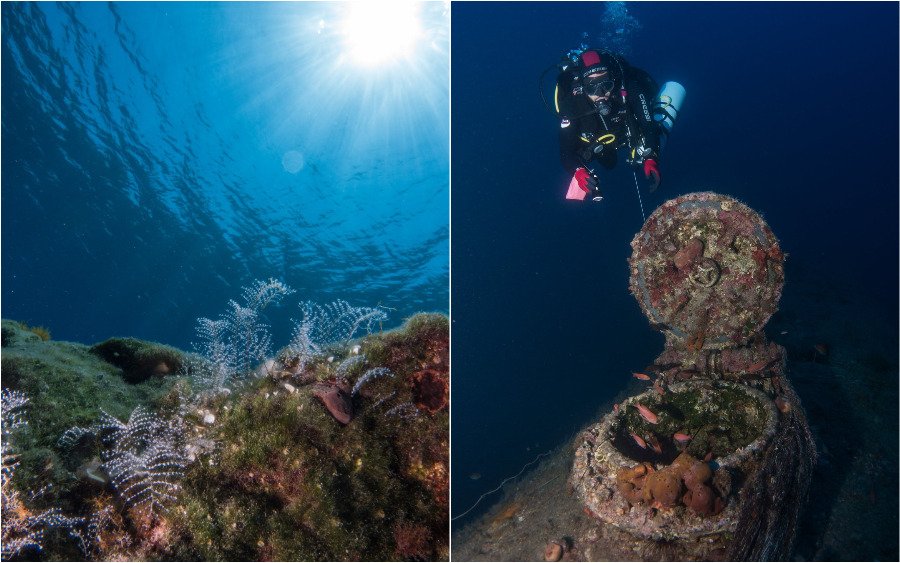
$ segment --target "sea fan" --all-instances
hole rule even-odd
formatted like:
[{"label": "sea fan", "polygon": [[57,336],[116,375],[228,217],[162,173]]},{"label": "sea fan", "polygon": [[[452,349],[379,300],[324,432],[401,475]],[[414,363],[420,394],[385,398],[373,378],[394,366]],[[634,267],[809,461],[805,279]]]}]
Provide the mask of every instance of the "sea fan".
[{"label": "sea fan", "polygon": [[266,281],[258,280],[252,285],[248,287],[242,288],[242,296],[246,303],[246,307],[257,311],[261,311],[270,304],[278,304],[282,298],[296,292],[279,281],[271,278]]},{"label": "sea fan", "polygon": [[377,367],[368,370],[360,377],[354,385],[351,392],[351,396],[355,396],[364,385],[373,380],[379,377],[386,376],[395,377],[391,370],[385,367]]},{"label": "sea fan", "polygon": [[57,442],[58,447],[64,450],[72,450],[81,442],[84,437],[89,436],[91,437],[95,435],[95,429],[92,427],[87,428],[75,426],[66,430],[61,436]]},{"label": "sea fan", "polygon": [[299,323],[296,323],[294,327],[291,341],[286,348],[285,355],[286,363],[290,364],[296,373],[303,373],[308,363],[317,355],[321,353],[321,346],[312,340],[313,324],[309,321],[305,320]]},{"label": "sea fan", "polygon": [[32,510],[24,504],[19,493],[12,484],[13,476],[18,463],[8,463],[10,459],[4,458],[0,488],[2,520],[2,558],[6,560],[21,555],[31,550],[41,551],[44,535],[50,529],[56,528],[64,530],[77,541],[80,548],[85,552],[86,544],[80,529],[84,522],[82,518],[66,517],[59,508],[37,511]]},{"label": "sea fan", "polygon": [[2,432],[4,447],[5,448],[11,433],[17,429],[28,425],[23,416],[23,409],[29,400],[27,396],[20,391],[16,391],[5,388],[2,391],[2,399],[0,399],[0,414],[2,414]]},{"label": "sea fan", "polygon": [[151,513],[158,514],[168,502],[173,501],[181,487],[180,482],[183,476],[187,461],[182,442],[183,433],[177,423],[163,420],[144,408],[136,407],[126,424],[104,413],[102,426],[112,431],[109,437],[112,447],[104,456],[104,468],[110,476],[113,486],[126,506],[146,507]]},{"label": "sea fan", "polygon": [[[300,304],[304,316],[299,322],[295,321],[292,339],[285,352],[285,363],[293,366],[295,372],[302,373],[306,365],[328,345],[338,343],[346,343],[358,332],[371,333],[376,324],[387,319],[386,309],[378,307],[354,307],[345,301],[339,300],[323,306],[309,301]],[[364,361],[364,356],[349,356],[338,368],[338,377],[346,377],[355,366]]]},{"label": "sea fan", "polygon": [[387,319],[387,313],[385,309],[378,307],[355,307],[342,300],[338,300],[332,303],[322,306],[310,301],[301,303],[303,318],[302,322],[309,324],[311,340],[321,344],[326,344],[349,341],[358,331],[365,330],[367,335],[372,332],[375,325]]},{"label": "sea fan", "polygon": [[235,360],[238,373],[245,373],[249,371],[258,363],[267,357],[271,347],[271,338],[268,331],[268,326],[261,321],[259,311],[249,307],[244,307],[232,300],[229,304],[229,311],[223,316],[228,332],[228,345],[235,354]]},{"label": "sea fan", "polygon": [[336,368],[336,378],[345,378],[349,376],[352,370],[366,362],[366,355],[351,355],[342,361]]},{"label": "sea fan", "polygon": [[215,391],[224,388],[233,381],[250,375],[254,367],[269,355],[271,347],[271,338],[268,325],[263,322],[261,312],[266,307],[272,304],[278,304],[283,297],[295,292],[279,281],[270,278],[267,282],[260,280],[242,290],[244,306],[233,300],[229,301],[228,311],[217,320],[199,318],[197,332],[201,343],[193,345],[205,360],[201,365],[191,365],[191,377],[203,387]]},{"label": "sea fan", "polygon": [[216,391],[224,387],[230,378],[236,374],[238,361],[236,354],[228,337],[228,328],[226,319],[214,320],[206,318],[199,318],[197,332],[201,340],[200,344],[194,344],[195,349],[202,355],[203,361],[196,364],[190,362],[191,377],[203,387]]},{"label": "sea fan", "polygon": [[[22,555],[31,550],[41,551],[44,535],[48,529],[54,528],[66,530],[70,536],[78,541],[80,547],[84,550],[85,544],[80,528],[84,519],[65,516],[58,507],[45,510],[33,510],[23,502],[22,496],[13,484],[13,478],[18,465],[11,441],[12,432],[27,425],[23,410],[29,399],[23,392],[2,389],[2,475],[0,475],[0,508],[2,537],[0,554],[4,560]],[[24,496],[33,501],[50,487],[45,487],[39,490],[30,492]]]}]

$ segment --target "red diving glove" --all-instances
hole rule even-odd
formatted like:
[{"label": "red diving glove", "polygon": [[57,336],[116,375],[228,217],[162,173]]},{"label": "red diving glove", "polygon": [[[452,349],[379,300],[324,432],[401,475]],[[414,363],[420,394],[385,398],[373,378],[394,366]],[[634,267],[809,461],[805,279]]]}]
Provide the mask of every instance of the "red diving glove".
[{"label": "red diving glove", "polygon": [[650,188],[650,192],[654,192],[660,184],[661,178],[657,163],[654,159],[648,159],[644,161],[643,170],[646,178],[650,180],[651,184]]},{"label": "red diving glove", "polygon": [[566,199],[584,200],[589,193],[595,193],[599,198],[599,191],[597,188],[597,179],[591,172],[584,167],[578,167],[569,185],[566,195]]}]

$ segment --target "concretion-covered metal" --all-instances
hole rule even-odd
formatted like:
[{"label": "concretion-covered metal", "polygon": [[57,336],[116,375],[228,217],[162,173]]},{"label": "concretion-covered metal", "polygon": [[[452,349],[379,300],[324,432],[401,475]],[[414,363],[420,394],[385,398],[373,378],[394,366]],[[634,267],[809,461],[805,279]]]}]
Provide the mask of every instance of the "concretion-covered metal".
[{"label": "concretion-covered metal", "polygon": [[[653,388],[627,399],[576,439],[576,455],[569,483],[589,514],[606,530],[592,537],[619,537],[592,556],[615,560],[665,552],[669,559],[779,560],[790,556],[800,511],[805,503],[816,453],[803,408],[787,377],[784,347],[767,341],[761,330],[776,309],[784,281],[784,256],[773,233],[758,214],[732,198],[709,192],[683,195],[660,206],[632,241],[630,288],[653,326],[666,334],[666,348],[645,372],[654,375]],[[701,492],[685,467],[694,466],[709,480]]]},{"label": "concretion-covered metal", "polygon": [[774,235],[759,215],[745,205],[732,198],[710,192],[688,194],[666,202],[651,215],[632,242],[630,290],[653,325],[664,332],[669,346],[691,349],[720,349],[744,343],[761,329],[776,310],[784,281],[783,254]]},{"label": "concretion-covered metal", "polygon": [[[626,414],[631,406],[642,403],[654,410],[656,401],[662,406],[667,403],[652,390],[623,401],[617,411],[608,414],[597,424],[585,431],[583,441],[576,451],[573,473],[573,482],[577,492],[588,510],[603,521],[643,538],[668,540],[734,532],[739,512],[735,504],[728,505],[720,514],[710,517],[701,517],[691,513],[683,507],[671,510],[661,510],[655,516],[645,507],[637,505],[632,506],[620,495],[616,495],[616,473],[620,468],[659,458],[651,451],[632,448],[626,449],[633,457],[623,453],[620,443],[623,435],[638,429],[629,427]],[[741,395],[742,403],[728,402],[741,412],[720,414],[720,422],[734,421],[741,425],[740,431],[752,427],[754,439],[717,460],[716,471],[726,471],[735,474],[744,474],[743,468],[760,457],[775,433],[778,419],[778,412],[771,398],[755,389],[730,383],[705,380],[695,380],[674,385],[668,392],[673,394],[695,392],[697,396],[696,407],[707,413],[715,413],[722,407],[716,400],[722,390],[731,390]],[[679,426],[689,421],[677,421]]]}]

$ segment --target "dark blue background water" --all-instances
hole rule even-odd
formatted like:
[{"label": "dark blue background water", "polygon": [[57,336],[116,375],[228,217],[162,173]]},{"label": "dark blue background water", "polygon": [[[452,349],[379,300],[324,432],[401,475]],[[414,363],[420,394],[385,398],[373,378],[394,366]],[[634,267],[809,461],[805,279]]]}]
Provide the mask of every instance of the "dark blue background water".
[{"label": "dark blue background water", "polygon": [[299,316],[296,301],[345,299],[352,304],[391,306],[391,326],[416,311],[448,311],[449,15],[440,3],[423,8],[424,35],[408,58],[391,67],[358,67],[342,43],[340,23],[345,5],[313,3],[4,3],[2,9],[2,316],[48,327],[55,338],[92,343],[116,335],[135,336],[188,347],[199,316],[214,317],[253,280],[277,277],[297,290],[283,311],[271,314],[277,344],[286,344],[288,319]]},{"label": "dark blue background water", "polygon": [[[582,31],[598,35],[605,10],[603,3],[455,3],[452,7],[452,207],[453,515],[460,514],[487,490],[594,419],[600,406],[626,387],[630,372],[648,365],[662,349],[663,337],[652,330],[628,290],[629,242],[643,223],[632,177],[624,164],[606,187],[602,204],[564,201],[568,180],[558,162],[557,122],[540,100],[537,84],[542,71],[580,43]],[[711,190],[735,196],[763,214],[789,255],[782,309],[801,319],[807,314],[791,307],[801,293],[818,287],[874,303],[881,314],[858,329],[881,331],[896,341],[898,300],[898,9],[895,3],[702,3],[630,3],[628,12],[642,24],[628,59],[662,82],[675,79],[686,87],[687,97],[661,162],[663,184],[656,194],[642,193],[647,213],[668,199],[687,192]],[[551,96],[555,74],[545,84]]]}]

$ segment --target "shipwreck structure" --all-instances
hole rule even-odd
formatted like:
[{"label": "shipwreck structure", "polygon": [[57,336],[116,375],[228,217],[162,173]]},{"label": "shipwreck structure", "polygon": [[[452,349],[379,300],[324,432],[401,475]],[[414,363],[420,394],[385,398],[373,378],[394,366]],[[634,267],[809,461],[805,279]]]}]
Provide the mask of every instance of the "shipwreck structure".
[{"label": "shipwreck structure", "polygon": [[816,458],[815,446],[800,402],[785,374],[785,348],[766,339],[763,328],[777,308],[784,281],[784,255],[774,234],[756,212],[730,197],[704,191],[685,195],[664,203],[647,220],[632,242],[630,289],[653,327],[665,333],[665,348],[652,365],[637,376],[648,381],[648,390],[623,401],[579,437],[569,484],[608,540],[593,554],[588,540],[581,544],[584,557],[613,560],[665,558],[675,560],[776,560],[789,559]]}]

